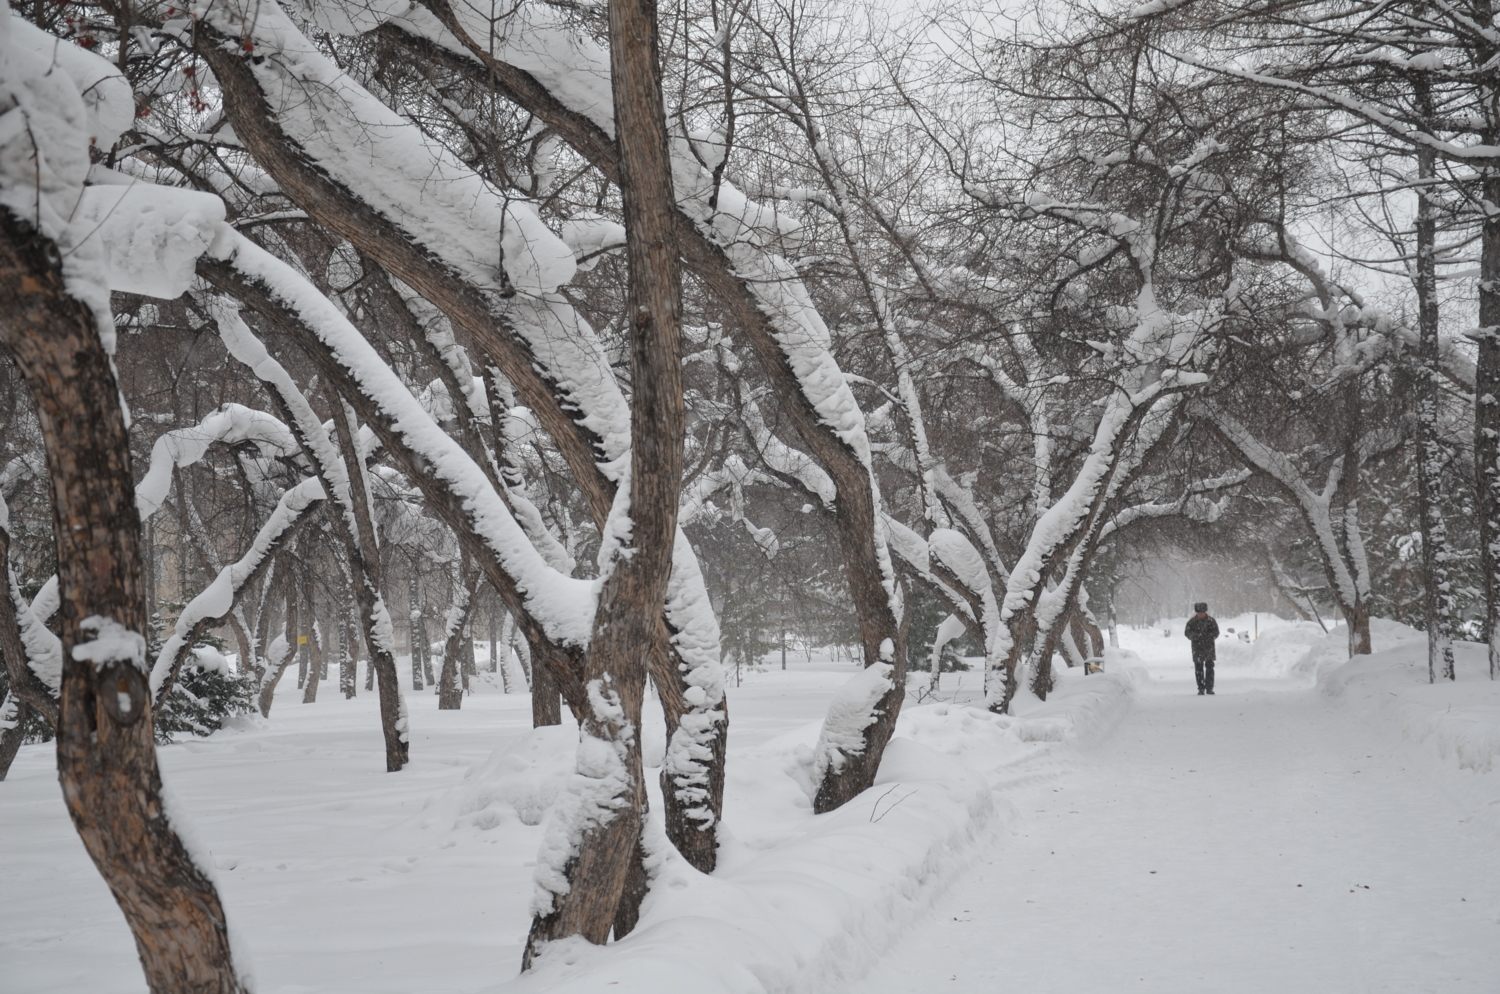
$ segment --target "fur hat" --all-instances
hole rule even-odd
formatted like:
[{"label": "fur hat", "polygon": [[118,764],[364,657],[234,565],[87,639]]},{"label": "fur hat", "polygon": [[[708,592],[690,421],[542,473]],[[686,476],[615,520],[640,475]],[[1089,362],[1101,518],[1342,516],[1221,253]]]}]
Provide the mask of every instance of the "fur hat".
[{"label": "fur hat", "polygon": [[1207,602],[1198,602],[1193,606],[1196,613],[1206,613],[1208,609],[1208,605]]}]

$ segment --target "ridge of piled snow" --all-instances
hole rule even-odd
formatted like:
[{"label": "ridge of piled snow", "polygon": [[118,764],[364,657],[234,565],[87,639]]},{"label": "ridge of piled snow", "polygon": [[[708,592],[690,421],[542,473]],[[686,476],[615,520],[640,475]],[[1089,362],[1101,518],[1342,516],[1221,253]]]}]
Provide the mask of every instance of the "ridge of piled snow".
[{"label": "ridge of piled snow", "polygon": [[[634,933],[604,948],[576,940],[552,943],[531,972],[497,989],[510,994],[544,990],[560,994],[616,988],[621,994],[692,990],[697,994],[762,994],[824,991],[857,978],[882,949],[906,931],[1010,820],[1009,809],[991,783],[1013,776],[1016,763],[1065,747],[1092,744],[1107,734],[1129,708],[1135,683],[1123,674],[1065,680],[1047,706],[1028,716],[995,715],[977,707],[942,704],[904,708],[873,788],[836,811],[813,816],[802,798],[801,813],[771,845],[750,849],[732,839],[730,814],[718,870],[711,876],[698,873],[654,833],[648,834],[653,882]],[[750,765],[783,770],[804,755],[819,726],[813,724],[734,756],[739,771]],[[797,789],[788,780],[759,777],[787,796]],[[683,949],[713,949],[712,957],[683,956]]]},{"label": "ridge of piled snow", "polygon": [[[1372,640],[1377,652],[1323,667],[1318,676],[1318,688],[1342,707],[1359,710],[1378,729],[1395,731],[1407,741],[1414,759],[1426,765],[1452,792],[1463,794],[1500,829],[1500,780],[1493,777],[1500,757],[1500,681],[1489,680],[1486,647],[1481,643],[1454,642],[1457,680],[1429,683],[1426,634],[1395,622],[1372,620]],[[1341,628],[1328,636],[1330,650],[1347,645]]]}]

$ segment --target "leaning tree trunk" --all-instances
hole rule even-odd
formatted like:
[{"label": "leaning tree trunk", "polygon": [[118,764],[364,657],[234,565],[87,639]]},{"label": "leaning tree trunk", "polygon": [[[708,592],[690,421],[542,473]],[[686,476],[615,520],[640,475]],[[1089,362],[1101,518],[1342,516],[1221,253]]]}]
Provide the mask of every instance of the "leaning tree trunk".
[{"label": "leaning tree trunk", "polygon": [[[349,483],[346,507],[334,511],[335,530],[343,540],[350,565],[361,631],[369,656],[367,690],[378,683],[379,705],[388,772],[399,772],[410,759],[405,707],[399,686],[389,614],[381,591],[379,554],[366,471],[358,449],[353,408],[336,395],[332,395],[333,420]],[[333,481],[325,476],[325,488],[334,490]],[[344,505],[346,498],[336,496],[335,503]],[[353,518],[352,530],[345,515]]]},{"label": "leaning tree trunk", "polygon": [[645,886],[639,839],[647,802],[639,735],[645,681],[665,606],[673,559],[684,452],[685,418],[681,365],[681,291],[672,176],[662,92],[656,0],[610,0],[609,9],[610,54],[630,279],[628,305],[633,393],[631,400],[631,468],[627,506],[616,495],[616,513],[628,510],[629,532],[606,532],[603,541],[621,546],[608,558],[584,669],[590,704],[582,714],[578,772],[593,782],[576,795],[571,828],[577,837],[560,868],[567,887],[552,883],[551,906],[534,919],[522,966],[529,967],[544,941],[576,935],[602,945],[614,928],[619,935],[630,929]]},{"label": "leaning tree trunk", "polygon": [[317,623],[316,602],[311,584],[306,589],[303,609],[309,634],[309,661],[307,678],[304,688],[303,704],[315,703],[319,685],[324,675],[325,666],[323,636],[324,628]]},{"label": "leaning tree trunk", "polygon": [[245,991],[233,963],[224,910],[216,890],[177,835],[162,796],[144,654],[147,620],[129,439],[112,363],[100,337],[99,316],[67,291],[58,246],[0,206],[0,338],[11,351],[33,395],[45,445],[53,496],[54,529],[61,600],[63,663],[57,756],[64,800],[85,847],[113,893],[133,933],[149,987],[158,994]]}]

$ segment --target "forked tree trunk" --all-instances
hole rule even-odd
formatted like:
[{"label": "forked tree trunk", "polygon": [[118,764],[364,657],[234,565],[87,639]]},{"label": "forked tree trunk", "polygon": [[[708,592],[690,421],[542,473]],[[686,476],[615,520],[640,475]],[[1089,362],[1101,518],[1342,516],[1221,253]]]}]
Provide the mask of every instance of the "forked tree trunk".
[{"label": "forked tree trunk", "polygon": [[[578,797],[578,840],[562,868],[569,884],[534,921],[522,964],[527,969],[544,941],[575,935],[602,945],[618,922],[621,932],[629,930],[646,887],[639,843],[646,802],[639,729],[650,652],[657,643],[671,573],[684,452],[685,417],[681,363],[681,290],[672,177],[663,100],[655,0],[610,0],[609,11],[611,65],[630,280],[628,306],[632,384],[631,412],[632,450],[628,513],[632,526],[628,538],[606,534],[605,541],[620,540],[621,548],[607,562],[584,671],[590,701],[581,718],[580,773],[595,783]],[[585,748],[597,754],[584,766]],[[587,796],[608,791],[608,799]]]},{"label": "forked tree trunk", "polygon": [[[216,890],[178,837],[162,797],[144,655],[147,620],[130,446],[118,388],[94,312],[66,291],[58,247],[0,206],[0,338],[11,351],[33,396],[44,440],[53,495],[54,528],[61,599],[62,685],[57,755],[64,800],[85,847],[113,893],[133,933],[149,987],[155,994],[240,994],[245,988],[233,965],[224,909]],[[75,658],[74,650],[107,630],[121,633],[96,647],[97,661]]]}]

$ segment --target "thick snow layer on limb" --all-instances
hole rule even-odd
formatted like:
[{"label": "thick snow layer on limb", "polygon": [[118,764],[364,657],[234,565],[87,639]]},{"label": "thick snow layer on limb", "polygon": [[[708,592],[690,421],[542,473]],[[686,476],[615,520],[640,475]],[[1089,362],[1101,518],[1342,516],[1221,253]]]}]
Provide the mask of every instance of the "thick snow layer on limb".
[{"label": "thick snow layer on limb", "polygon": [[787,444],[766,426],[759,405],[752,399],[747,397],[742,404],[742,421],[756,450],[769,469],[778,474],[796,480],[804,489],[817,498],[825,508],[833,508],[837,497],[837,490],[831,478],[809,455]]},{"label": "thick snow layer on limb", "polygon": [[931,686],[937,688],[941,671],[941,654],[947,644],[965,633],[966,627],[962,619],[950,613],[939,623],[931,648],[929,660],[931,677]]},{"label": "thick snow layer on limb", "polygon": [[[62,652],[61,641],[44,623],[56,609],[57,593],[57,578],[52,576],[30,605],[26,602],[13,568],[8,560],[5,564],[8,595],[16,613],[20,637],[26,653],[28,666],[54,697],[60,694],[62,675]],[[50,594],[52,605],[45,615],[38,615],[38,606],[47,608],[43,594]]]},{"label": "thick snow layer on limb", "polygon": [[[146,664],[146,642],[143,636],[111,618],[94,615],[80,621],[80,630],[84,633],[93,633],[93,638],[87,641],[80,641],[73,646],[71,654],[74,661],[91,662],[97,669],[118,662],[127,662],[144,671]],[[128,711],[128,707],[122,703],[123,708]]]},{"label": "thick snow layer on limb", "polygon": [[[207,299],[207,306],[217,325],[226,350],[274,391],[291,413],[299,434],[316,464],[318,476],[331,489],[349,535],[359,535],[352,488],[347,465],[329,433],[329,428],[316,414],[303,392],[280,362],[272,357],[243,321],[236,307],[224,297]],[[334,417],[345,416],[346,411],[341,407],[334,412]],[[372,496],[367,479],[364,492]]]},{"label": "thick snow layer on limb", "polygon": [[998,601],[982,555],[962,533],[952,529],[935,529],[927,540],[931,555],[940,562],[974,594],[979,597],[983,607],[983,615],[979,620],[986,635],[986,655],[993,657],[997,634],[1002,627]]},{"label": "thick snow layer on limb", "polygon": [[576,255],[580,272],[591,270],[605,253],[624,248],[626,244],[625,226],[601,216],[586,213],[563,222],[560,235]]},{"label": "thick snow layer on limb", "polygon": [[598,715],[618,729],[621,742],[611,742],[580,731],[574,774],[560,794],[547,822],[543,842],[538,856],[531,912],[539,917],[555,911],[555,898],[568,894],[571,886],[567,878],[568,865],[577,856],[584,834],[613,820],[630,791],[630,780],[623,754],[623,743],[634,735],[634,729],[625,718],[616,694],[595,680],[588,687],[590,703]]},{"label": "thick snow layer on limb", "polygon": [[686,686],[684,697],[690,709],[679,717],[679,724],[667,746],[663,766],[686,813],[706,828],[713,824],[714,816],[709,801],[709,772],[715,738],[721,735],[724,713],[720,708],[725,696],[725,676],[720,660],[720,631],[694,549],[679,525],[674,545],[673,564],[666,600],[666,616],[675,633],[671,639]]},{"label": "thick snow layer on limb", "polygon": [[175,430],[159,436],[153,446],[148,471],[136,488],[136,503],[143,522],[153,516],[163,504],[171,488],[174,468],[192,465],[199,461],[214,443],[232,445],[254,441],[266,456],[294,457],[301,452],[300,447],[286,426],[272,415],[230,402],[195,426]]},{"label": "thick snow layer on limb", "polygon": [[888,539],[891,549],[904,561],[924,576],[930,572],[930,550],[928,541],[924,539],[915,531],[896,519],[888,517],[886,524]]},{"label": "thick snow layer on limb", "polygon": [[861,755],[865,749],[864,730],[878,719],[877,705],[893,687],[892,676],[895,668],[888,662],[880,661],[868,665],[839,689],[829,706],[812,760],[810,785],[814,791],[828,770],[840,771],[849,757]]},{"label": "thick snow layer on limb", "polygon": [[221,227],[214,253],[249,278],[262,282],[330,348],[336,358],[361,384],[408,446],[426,460],[433,473],[462,503],[476,534],[486,542],[526,599],[529,610],[550,637],[561,643],[586,646],[590,637],[595,598],[592,581],[569,578],[550,567],[536,551],[482,470],[462,447],[433,421],[402,381],[332,303],[296,271],[227,227]]},{"label": "thick snow layer on limb", "polygon": [[[318,164],[477,285],[501,288],[476,260],[476,245],[492,250],[495,231],[514,232],[522,241],[505,247],[506,266],[515,266],[514,252],[543,259],[566,255],[566,267],[553,266],[546,278],[523,279],[519,271],[510,271],[510,287],[520,291],[501,308],[515,331],[525,338],[538,363],[582,414],[581,423],[601,439],[601,471],[615,482],[623,481],[630,445],[629,408],[609,367],[607,354],[591,328],[561,295],[549,292],[572,277],[573,252],[540,224],[529,204],[507,199],[333,66],[278,10],[259,12],[252,29],[258,51],[280,51],[281,57],[265,60],[254,69],[280,123]],[[371,149],[350,157],[347,148],[373,127],[379,138],[379,162],[406,157],[398,172],[389,174],[376,167]],[[331,88],[332,95],[321,96],[315,120],[302,91],[314,85]],[[702,615],[674,618],[669,608],[668,619],[679,630],[701,625]],[[541,610],[544,625],[558,622],[558,610]],[[717,637],[717,626],[698,632],[696,642]],[[583,645],[587,637],[573,631],[569,639]],[[232,16],[223,26],[226,31],[235,23]]]},{"label": "thick snow layer on limb", "polygon": [[[1354,604],[1360,587],[1339,549],[1330,508],[1340,477],[1332,472],[1322,493],[1312,491],[1288,456],[1265,444],[1246,426],[1212,401],[1200,398],[1192,407],[1193,412],[1204,415],[1245,461],[1277,482],[1297,503],[1299,510],[1314,533],[1343,603]],[[1336,463],[1336,469],[1342,472],[1342,463]]]},{"label": "thick snow layer on limb", "polygon": [[[679,208],[723,248],[734,270],[752,290],[808,400],[824,422],[853,452],[871,474],[870,483],[876,509],[876,552],[893,610],[899,617],[901,606],[879,518],[880,493],[872,472],[871,451],[862,413],[848,382],[831,353],[831,335],[793,265],[777,252],[794,233],[792,223],[773,209],[755,203],[729,183],[715,184],[685,137],[672,141],[673,177]],[[612,100],[608,52],[580,32],[563,14],[536,3],[507,9],[497,28],[495,7],[461,1],[452,5],[456,18],[473,38],[488,39],[493,56],[533,74],[561,102],[613,134]],[[389,5],[366,6],[349,2],[330,2],[317,5],[333,30],[368,30],[389,19],[446,47],[462,50],[431,14],[422,9],[400,11]]]},{"label": "thick snow layer on limb", "polygon": [[206,16],[220,31],[250,40],[258,53],[277,53],[254,62],[251,67],[278,123],[314,163],[476,287],[494,292],[491,304],[529,347],[539,367],[581,413],[580,423],[601,440],[601,469],[612,481],[622,479],[622,460],[629,448],[629,409],[609,368],[608,356],[592,329],[556,289],[570,281],[576,269],[573,249],[543,225],[533,205],[518,196],[497,189],[344,73],[302,34],[278,6],[256,4],[247,11],[216,4]]},{"label": "thick snow layer on limb", "polygon": [[277,506],[257,533],[250,546],[239,560],[223,568],[209,585],[186,605],[179,616],[171,636],[165,641],[151,669],[150,682],[153,698],[157,694],[175,665],[189,647],[187,641],[193,627],[202,620],[223,618],[233,610],[235,597],[246,581],[310,504],[327,497],[322,483],[317,477],[310,477],[284,493]]},{"label": "thick snow layer on limb", "polygon": [[232,0],[207,6],[202,19],[231,38],[243,38],[260,56],[250,65],[281,127],[319,166],[480,287],[546,293],[570,281],[576,269],[572,250],[545,228],[532,205],[503,195],[421,130],[381,102],[330,61],[296,26],[279,5]]},{"label": "thick snow layer on limb", "polygon": [[[109,289],[173,300],[188,290],[195,277],[195,261],[211,246],[215,225],[225,219],[224,202],[216,195],[157,185],[114,174],[109,182],[84,188],[73,222],[83,231],[92,229],[102,245]],[[91,176],[97,182],[105,172],[96,167]]]},{"label": "thick snow layer on limb", "polygon": [[90,165],[90,144],[107,149],[134,120],[134,102],[128,82],[111,63],[39,29],[8,9],[0,14],[0,207],[33,226],[58,246],[68,293],[91,308],[106,350],[113,351],[114,336],[101,248],[90,227],[73,223]]}]

